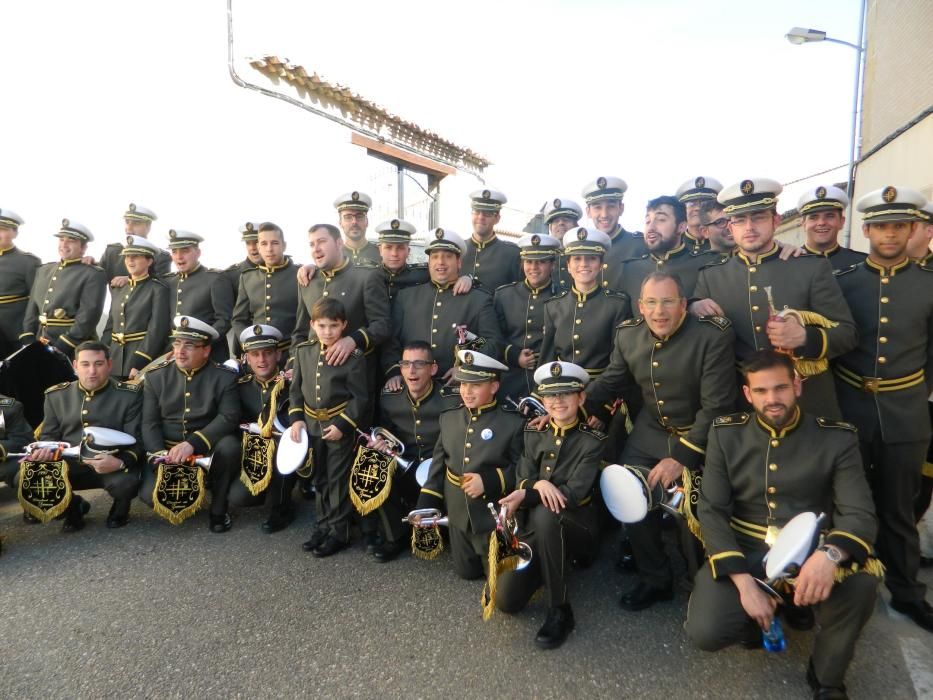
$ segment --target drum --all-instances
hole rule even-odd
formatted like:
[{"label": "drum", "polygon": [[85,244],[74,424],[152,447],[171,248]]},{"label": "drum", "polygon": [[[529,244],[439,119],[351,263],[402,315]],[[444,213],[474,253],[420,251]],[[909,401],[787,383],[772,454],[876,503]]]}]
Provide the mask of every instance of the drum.
[{"label": "drum", "polygon": [[0,362],[0,393],[16,398],[24,405],[24,415],[31,426],[39,426],[43,420],[44,410],[44,392],[49,387],[62,382],[69,382],[76,379],[71,362],[66,355],[54,347],[39,342],[35,342],[18,350]]}]

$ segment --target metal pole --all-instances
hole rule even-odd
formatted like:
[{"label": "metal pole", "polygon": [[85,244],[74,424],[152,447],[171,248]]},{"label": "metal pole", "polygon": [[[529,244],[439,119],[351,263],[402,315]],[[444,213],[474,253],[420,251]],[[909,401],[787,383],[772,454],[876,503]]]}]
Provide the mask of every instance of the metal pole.
[{"label": "metal pole", "polygon": [[867,0],[862,0],[859,27],[858,41],[856,47],[856,62],[853,95],[853,104],[849,151],[849,162],[847,186],[847,194],[850,202],[846,213],[846,229],[844,239],[844,247],[851,247],[852,213],[854,200],[855,164],[858,158],[856,139],[858,128],[859,105],[863,55],[865,51],[864,36],[867,8]]},{"label": "metal pole", "polygon": [[405,209],[404,200],[404,169],[402,165],[397,165],[397,218],[404,219],[404,207]]}]

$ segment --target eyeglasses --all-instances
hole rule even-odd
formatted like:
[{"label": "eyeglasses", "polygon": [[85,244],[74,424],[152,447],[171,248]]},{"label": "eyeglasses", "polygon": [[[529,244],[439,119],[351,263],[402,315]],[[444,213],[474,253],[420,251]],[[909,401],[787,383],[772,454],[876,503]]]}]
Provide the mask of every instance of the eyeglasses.
[{"label": "eyeglasses", "polygon": [[680,304],[682,298],[678,297],[679,298],[668,298],[659,300],[651,298],[640,300],[640,303],[646,308],[653,311],[659,307],[659,306],[664,309],[671,309]]},{"label": "eyeglasses", "polygon": [[417,360],[401,360],[399,363],[400,368],[404,369],[413,368],[416,370],[421,370],[434,363],[433,361]]},{"label": "eyeglasses", "polygon": [[175,349],[181,349],[190,350],[202,347],[206,347],[206,344],[196,343],[189,341],[178,340],[174,340],[170,345]]},{"label": "eyeglasses", "polygon": [[703,225],[709,227],[724,228],[728,223],[728,218],[722,217]]}]

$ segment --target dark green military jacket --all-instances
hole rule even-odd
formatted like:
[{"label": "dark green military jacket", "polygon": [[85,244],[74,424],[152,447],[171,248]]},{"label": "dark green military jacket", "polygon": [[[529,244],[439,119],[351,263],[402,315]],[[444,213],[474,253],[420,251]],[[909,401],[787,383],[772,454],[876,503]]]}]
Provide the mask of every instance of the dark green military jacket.
[{"label": "dark green military jacket", "polygon": [[532,288],[526,280],[505,285],[496,290],[493,301],[500,328],[502,329],[504,346],[501,360],[511,369],[501,379],[499,394],[502,398],[509,396],[516,400],[532,393],[536,386],[533,377],[534,371],[523,369],[518,364],[519,355],[524,348],[540,354],[543,338],[545,302],[554,296],[554,285],[550,282],[538,288]]},{"label": "dark green military jacket", "polygon": [[364,358],[357,348],[341,366],[328,365],[324,358],[325,347],[315,338],[293,346],[294,371],[290,388],[289,416],[291,423],[302,421],[306,423],[310,435],[320,437],[324,428],[333,423],[347,438],[358,428],[364,430],[369,427],[362,424],[371,409]]},{"label": "dark green military jacket", "polygon": [[524,430],[523,450],[516,469],[517,489],[525,489],[524,507],[533,507],[541,502],[539,492],[533,488],[536,482],[542,480],[552,482],[566,498],[566,508],[571,509],[587,505],[591,500],[601,461],[606,435],[577,420],[572,425],[560,427],[550,421],[546,429],[538,431],[526,426]]},{"label": "dark green military jacket", "polygon": [[711,250],[711,245],[708,239],[695,238],[688,230],[683,233],[682,239],[688,250],[694,256],[703,254]]},{"label": "dark green military jacket", "polygon": [[[277,374],[267,381],[260,380],[254,374],[250,373],[240,377],[237,381],[237,389],[240,401],[240,419],[245,422],[259,422],[260,415],[269,405],[272,400],[278,378]],[[275,394],[275,412],[284,428],[288,426],[289,387],[291,383],[283,379],[283,387]],[[273,428],[274,434],[279,434],[278,430]]]},{"label": "dark green military jacket", "polygon": [[622,322],[618,327],[608,368],[586,388],[588,409],[598,413],[601,405],[610,404],[632,384],[638,384],[643,400],[643,408],[638,414],[629,442],[632,447],[659,460],[669,456],[692,470],[704,460],[710,425],[715,417],[733,411],[737,394],[734,364],[734,334],[728,320],[721,317],[695,317],[688,314],[681,325],[667,338],[655,337],[642,317]]},{"label": "dark green military jacket", "polygon": [[389,300],[391,305],[399,291],[403,289],[426,283],[430,281],[430,277],[426,263],[419,263],[413,264],[407,263],[401,268],[395,272],[388,269],[385,265],[381,265],[385,280]]},{"label": "dark green military jacket", "polygon": [[640,257],[648,253],[644,240],[643,232],[630,232],[624,229],[621,225],[617,225],[616,230],[610,235],[611,245],[604,258],[604,269],[607,275],[612,275],[614,270],[627,260]]},{"label": "dark green military jacket", "polygon": [[248,258],[243,260],[230,266],[223,270],[222,274],[228,281],[235,294],[237,294],[239,289],[239,281],[242,273],[255,268],[259,267]]},{"label": "dark green military jacket", "polygon": [[401,358],[403,346],[410,341],[422,340],[431,344],[438,367],[438,376],[442,376],[454,365],[458,339],[455,326],[462,325],[485,342],[476,350],[492,357],[498,357],[501,350],[501,333],[492,302],[492,296],[482,289],[472,288],[467,294],[453,295],[453,284],[439,286],[432,282],[400,291],[392,308],[391,325],[393,335],[382,352],[382,365],[388,377],[399,374],[397,363]]},{"label": "dark green military jacket", "polygon": [[868,254],[843,247],[837,244],[831,250],[824,252],[813,249],[805,244],[803,247],[807,254],[826,257],[829,261],[834,271],[842,270],[865,260]]},{"label": "dark green military jacket", "polygon": [[543,335],[539,363],[561,360],[583,366],[592,376],[601,373],[609,363],[615,329],[620,323],[632,316],[629,298],[625,293],[598,287],[584,295],[574,288],[560,293],[545,303]]},{"label": "dark green military jacket", "polygon": [[[422,488],[418,501],[418,508],[446,508],[451,526],[477,534],[491,532],[496,526],[487,506],[488,501],[494,503],[498,512],[498,500],[512,491],[515,483],[515,468],[522,452],[524,422],[518,414],[502,410],[495,401],[476,409],[469,409],[463,405],[442,412],[440,418],[440,436],[436,444],[427,481]],[[470,498],[460,487],[463,473],[477,473],[483,481],[484,493],[480,498]]]},{"label": "dark green military jacket", "polygon": [[[123,276],[129,277],[122,254],[124,243],[112,243],[107,245],[99,264],[105,270],[108,286],[115,277]],[[170,273],[172,260],[169,252],[160,249],[156,254],[150,273],[157,277],[161,277]]]},{"label": "dark green military jacket", "polygon": [[120,377],[128,377],[132,369],[140,370],[162,353],[171,329],[171,320],[169,316],[169,289],[160,281],[148,275],[140,280],[131,280],[124,286],[113,290],[110,312],[101,341],[110,346],[113,365],[113,375]]},{"label": "dark green military jacket", "polygon": [[0,357],[6,357],[20,346],[19,334],[23,328],[24,317],[37,270],[41,264],[41,259],[14,246],[6,250],[0,250]]},{"label": "dark green military jacket", "polygon": [[499,287],[508,283],[521,281],[523,277],[519,248],[514,242],[500,239],[496,234],[487,242],[478,242],[471,236],[466,242],[466,251],[462,257],[461,274],[472,276],[474,286],[484,289],[491,294]]},{"label": "dark green military jacket", "polygon": [[683,241],[671,250],[659,255],[648,253],[638,258],[627,260],[607,273],[610,288],[624,291],[632,301],[633,306],[637,306],[637,301],[640,297],[641,286],[645,278],[652,272],[664,272],[677,275],[684,287],[687,299],[693,295],[700,269],[711,261],[701,253],[694,254]]},{"label": "dark green military jacket", "polygon": [[273,326],[282,333],[283,339],[279,344],[279,349],[286,350],[290,345],[290,339],[296,328],[296,315],[298,307],[298,289],[297,274],[298,266],[288,256],[281,265],[272,268],[261,265],[245,271],[240,275],[236,304],[233,315],[233,331],[236,338],[246,329],[256,324],[264,324]]},{"label": "dark green military jacket", "polygon": [[[760,255],[754,264],[742,253],[715,262],[701,269],[694,295],[698,299],[712,298],[732,322],[736,337],[736,356],[741,363],[759,349],[772,349],[766,331],[770,311],[766,289],[770,287],[776,310],[790,309],[818,314],[826,321],[820,324],[814,319],[805,322],[806,340],[801,347],[790,349],[796,361],[812,361],[832,359],[856,347],[858,333],[847,304],[834,278],[828,261],[820,256],[806,255],[784,261],[779,258],[779,248],[775,243],[769,251]],[[807,377],[801,402],[804,409],[816,415],[840,417],[832,376],[828,371],[823,371]]]},{"label": "dark green military jacket", "polygon": [[363,265],[368,267],[381,264],[382,260],[378,245],[372,242],[367,240],[364,246],[357,250],[352,248],[346,244],[346,241],[343,242],[343,248],[345,255],[353,265]]},{"label": "dark green military jacket", "polygon": [[387,429],[404,443],[405,447],[403,457],[414,462],[413,466],[432,456],[440,431],[440,415],[443,410],[455,407],[460,403],[458,395],[445,395],[439,382],[433,382],[427,395],[417,400],[413,399],[405,385],[394,391],[383,389],[378,402],[376,425]]},{"label": "dark green military jacket", "polygon": [[193,446],[195,454],[205,456],[211,453],[222,438],[233,434],[239,424],[240,406],[236,387],[237,373],[210,361],[196,370],[183,370],[177,367],[173,360],[167,360],[149,371],[144,381],[143,426],[143,441],[147,452],[152,453],[167,449],[185,440]]},{"label": "dark green military jacket", "polygon": [[171,319],[179,315],[192,316],[212,326],[219,333],[219,339],[213,344],[212,359],[221,362],[229,356],[229,348],[225,337],[231,326],[235,295],[222,273],[199,265],[189,273],[174,272],[161,279],[169,287],[169,315]]},{"label": "dark green military jacket", "polygon": [[33,441],[33,435],[32,430],[25,417],[23,404],[15,399],[0,394],[0,414],[3,418],[3,430],[0,430],[0,462],[6,459],[8,453],[22,451],[23,447]]},{"label": "dark green military jacket", "polygon": [[715,418],[710,435],[698,512],[703,537],[714,579],[750,571],[746,555],[766,551],[765,537],[768,526],[783,527],[791,518],[803,512],[826,513],[822,527],[830,531],[825,541],[847,552],[855,562],[862,564],[872,551],[877,526],[871,494],[863,471],[855,428],[850,424],[810,416],[797,410],[795,417],[782,430],[774,430],[754,414],[738,413]]},{"label": "dark green military jacket", "polygon": [[142,389],[139,385],[120,382],[111,377],[101,388],[94,391],[86,391],[78,381],[62,383],[49,388],[46,392],[44,407],[44,418],[40,431],[40,439],[66,442],[77,446],[83,438],[83,427],[102,427],[117,430],[133,436],[137,439],[136,445],[121,449],[114,455],[123,461],[127,469],[140,463],[143,457],[142,434]]},{"label": "dark green military jacket", "polygon": [[355,341],[357,348],[368,355],[386,341],[390,333],[389,317],[390,313],[387,289],[380,268],[369,264],[351,265],[348,258],[341,265],[330,271],[318,270],[307,286],[299,289],[299,298],[297,319],[292,339],[293,343],[303,342],[314,335],[310,328],[311,309],[316,301],[324,297],[331,297],[339,300],[344,305],[347,317],[347,335]]},{"label": "dark green military jacket", "polygon": [[25,315],[20,340],[25,345],[45,337],[56,347],[71,357],[75,348],[83,341],[97,338],[96,328],[102,314],[107,285],[106,275],[101,267],[82,264],[81,258],[43,264],[37,271]]},{"label": "dark green military jacket", "polygon": [[856,348],[836,359],[834,370],[840,404],[845,418],[856,425],[862,440],[870,442],[879,430],[885,443],[929,441],[931,433],[929,417],[925,408],[929,394],[933,389],[933,269],[906,261],[885,269],[870,259],[837,273],[837,280],[850,307],[859,331],[859,341]]}]

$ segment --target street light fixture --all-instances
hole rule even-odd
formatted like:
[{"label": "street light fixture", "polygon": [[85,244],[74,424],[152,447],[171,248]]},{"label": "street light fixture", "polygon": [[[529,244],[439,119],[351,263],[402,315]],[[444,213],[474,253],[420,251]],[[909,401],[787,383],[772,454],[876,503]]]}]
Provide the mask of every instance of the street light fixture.
[{"label": "street light fixture", "polygon": [[809,28],[793,27],[785,34],[785,38],[792,44],[797,45],[824,41],[848,46],[856,51],[855,80],[853,94],[853,105],[850,138],[847,192],[850,202],[846,215],[846,230],[843,244],[848,247],[851,241],[852,209],[852,201],[854,197],[854,171],[857,158],[856,147],[856,137],[858,126],[859,103],[863,56],[865,52],[864,35],[867,6],[867,0],[862,0],[859,28],[858,43],[856,44],[827,36],[825,31]]}]

